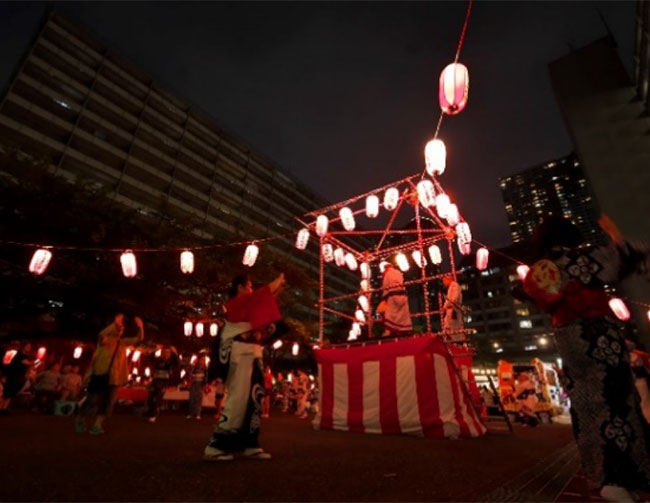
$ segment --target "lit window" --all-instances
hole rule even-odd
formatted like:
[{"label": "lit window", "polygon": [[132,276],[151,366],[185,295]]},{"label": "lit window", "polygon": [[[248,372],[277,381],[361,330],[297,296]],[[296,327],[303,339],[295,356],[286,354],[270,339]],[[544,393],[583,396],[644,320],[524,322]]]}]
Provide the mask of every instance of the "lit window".
[{"label": "lit window", "polygon": [[519,308],[516,310],[516,314],[519,316],[527,316],[529,315],[529,311],[528,308]]},{"label": "lit window", "polygon": [[492,291],[488,291],[487,293],[487,297],[490,298],[494,297],[493,296],[493,292]]},{"label": "lit window", "polygon": [[528,329],[532,328],[532,321],[530,320],[520,320],[519,324],[520,328],[523,328]]}]

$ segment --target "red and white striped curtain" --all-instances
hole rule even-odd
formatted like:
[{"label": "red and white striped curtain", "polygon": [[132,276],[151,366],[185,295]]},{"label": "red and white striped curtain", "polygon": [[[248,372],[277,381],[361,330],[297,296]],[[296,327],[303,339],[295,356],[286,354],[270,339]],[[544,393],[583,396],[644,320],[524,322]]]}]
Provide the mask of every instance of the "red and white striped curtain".
[{"label": "red and white striped curtain", "polygon": [[[463,390],[444,345],[434,335],[355,347],[317,350],[316,355],[319,369],[320,399],[319,413],[313,423],[316,428],[358,432],[386,434],[411,434],[434,438],[455,437],[479,437],[487,431],[471,403],[471,399]],[[471,373],[471,363],[467,371]]]}]

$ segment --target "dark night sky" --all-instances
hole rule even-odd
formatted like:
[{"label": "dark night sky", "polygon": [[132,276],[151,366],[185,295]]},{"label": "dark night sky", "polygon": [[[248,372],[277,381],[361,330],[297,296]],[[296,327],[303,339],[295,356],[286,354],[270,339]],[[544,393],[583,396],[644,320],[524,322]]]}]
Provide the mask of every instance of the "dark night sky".
[{"label": "dark night sky", "polygon": [[[332,202],[365,191],[423,169],[423,145],[433,134],[438,114],[437,81],[440,72],[453,58],[466,7],[466,2],[324,3],[96,3],[56,4],[167,88],[209,113],[224,127],[279,164]],[[624,63],[631,68],[636,2],[491,2],[478,0],[475,4],[461,60],[470,70],[470,101],[461,115],[445,119],[440,133],[448,148],[448,168],[441,180],[471,224],[475,237],[497,246],[510,242],[497,177],[567,154],[572,148],[550,87],[546,64],[570,51],[605,35],[605,29],[595,9],[600,9],[616,37]],[[42,17],[46,3],[0,3],[0,84],[5,85]]]}]

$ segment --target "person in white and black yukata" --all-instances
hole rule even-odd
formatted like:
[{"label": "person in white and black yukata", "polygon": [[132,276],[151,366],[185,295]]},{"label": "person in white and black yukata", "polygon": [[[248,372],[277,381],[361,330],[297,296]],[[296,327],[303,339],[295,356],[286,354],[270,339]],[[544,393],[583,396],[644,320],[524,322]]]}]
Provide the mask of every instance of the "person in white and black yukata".
[{"label": "person in white and black yukata", "polygon": [[275,296],[284,285],[284,274],[280,276],[270,284],[256,290],[252,289],[252,282],[248,276],[242,275],[233,280],[229,300],[226,304],[226,323],[220,334],[219,363],[228,393],[218,425],[204,450],[204,461],[229,461],[234,459],[233,453],[241,452],[248,458],[264,460],[271,459],[271,455],[261,448],[259,442],[259,433],[261,422],[261,404],[264,392],[263,364],[262,359],[263,343],[269,342],[269,336],[275,329],[274,323],[282,320]]},{"label": "person in white and black yukata", "polygon": [[382,301],[380,309],[383,314],[385,329],[384,335],[397,336],[409,335],[413,330],[407,293],[404,284],[403,274],[391,264],[387,263],[383,272],[382,287]]},{"label": "person in white and black yukata", "polygon": [[601,496],[608,501],[633,501],[630,491],[650,491],[650,462],[648,454],[648,429],[642,415],[624,336],[624,325],[615,318],[608,304],[609,298],[605,288],[632,274],[649,276],[650,255],[647,248],[624,241],[614,224],[606,217],[601,218],[601,225],[612,239],[609,246],[585,247],[580,232],[570,221],[557,217],[549,217],[535,232],[539,261],[532,266],[524,282],[525,293],[541,308],[552,315],[557,348],[563,361],[564,387],[570,397],[573,428],[581,458],[585,477],[601,491]]}]

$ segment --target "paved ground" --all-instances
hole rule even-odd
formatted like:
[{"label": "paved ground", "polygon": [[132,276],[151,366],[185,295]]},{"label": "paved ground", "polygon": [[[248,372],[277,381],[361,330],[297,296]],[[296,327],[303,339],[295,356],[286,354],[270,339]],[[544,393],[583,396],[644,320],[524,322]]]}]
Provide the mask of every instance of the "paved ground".
[{"label": "paved ground", "polygon": [[154,426],[135,416],[119,415],[110,418],[105,436],[75,435],[71,418],[31,415],[0,416],[0,458],[0,501],[450,501],[498,501],[552,501],[575,473],[575,459],[570,426],[548,425],[535,429],[517,429],[513,435],[498,427],[485,437],[473,440],[439,441],[399,436],[378,436],[313,430],[307,421],[276,413],[263,427],[263,444],[274,456],[274,461],[266,462],[239,459],[229,464],[207,464],[200,461],[202,449],[212,429],[212,420],[205,418],[199,422],[176,415],[163,416]]}]

